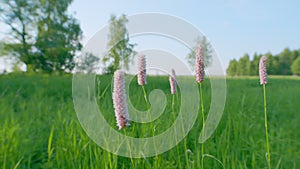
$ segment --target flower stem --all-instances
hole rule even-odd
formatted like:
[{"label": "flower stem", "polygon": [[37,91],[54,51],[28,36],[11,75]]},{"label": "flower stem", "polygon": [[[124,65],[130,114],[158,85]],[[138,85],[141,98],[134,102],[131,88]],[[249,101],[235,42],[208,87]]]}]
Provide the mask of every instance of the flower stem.
[{"label": "flower stem", "polygon": [[144,94],[144,98],[146,103],[147,109],[148,107],[148,102],[147,95],[144,85],[142,85],[143,92]]},{"label": "flower stem", "polygon": [[[202,132],[203,130],[205,134],[204,128],[205,126],[205,122],[204,107],[203,94],[202,87],[202,83],[198,83],[200,84],[199,91],[200,89],[200,102],[201,106],[202,122]],[[204,141],[202,144],[202,169],[204,169]],[[203,137],[201,138],[204,138],[205,137],[203,133]]]},{"label": "flower stem", "polygon": [[175,112],[174,108],[175,100],[175,94],[172,94],[172,112],[174,113]]},{"label": "flower stem", "polygon": [[267,85],[263,84],[264,96],[264,108],[265,124],[265,129],[266,139],[267,155],[268,168],[271,169],[271,161],[270,148],[269,143],[268,132],[268,128],[267,113],[266,98],[266,86]]}]

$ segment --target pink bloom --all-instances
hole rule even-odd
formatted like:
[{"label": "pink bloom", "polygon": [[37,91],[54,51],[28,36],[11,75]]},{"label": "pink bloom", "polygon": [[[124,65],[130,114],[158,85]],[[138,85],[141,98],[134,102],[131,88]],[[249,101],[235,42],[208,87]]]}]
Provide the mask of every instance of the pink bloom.
[{"label": "pink bloom", "polygon": [[117,124],[119,128],[119,130],[125,127],[130,125],[129,122],[128,107],[127,109],[126,98],[125,88],[124,79],[124,72],[120,71],[122,70],[116,70],[114,74],[114,79],[113,98],[113,102]]},{"label": "pink bloom", "polygon": [[145,55],[141,54],[138,58],[138,84],[141,85],[145,85],[147,83],[146,80],[146,60]]},{"label": "pink bloom", "polygon": [[171,94],[175,94],[176,93],[177,81],[175,71],[176,70],[172,69],[172,73],[170,77],[169,75],[169,79],[171,90]]},{"label": "pink bloom", "polygon": [[200,46],[199,46],[196,51],[196,80],[198,83],[202,83],[204,80],[205,71],[204,70],[204,57],[203,48]]},{"label": "pink bloom", "polygon": [[267,58],[268,57],[264,56],[260,59],[259,68],[260,83],[261,85],[263,84],[267,84],[267,73],[266,64]]}]

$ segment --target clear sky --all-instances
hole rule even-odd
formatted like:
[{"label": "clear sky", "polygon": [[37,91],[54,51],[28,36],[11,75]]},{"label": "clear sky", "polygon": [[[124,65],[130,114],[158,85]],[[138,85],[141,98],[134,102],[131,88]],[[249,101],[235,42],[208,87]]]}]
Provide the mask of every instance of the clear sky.
[{"label": "clear sky", "polygon": [[[299,14],[300,1],[296,0],[211,0],[192,0],[188,1],[180,0],[154,0],[150,1],[130,0],[112,0],[108,1],[92,0],[85,1],[83,0],[75,0],[69,9],[70,13],[75,13],[75,17],[80,21],[84,36],[83,42],[84,44],[98,31],[107,24],[110,14],[120,15],[123,14],[130,15],[147,12],[159,12],[172,15],[177,16],[191,23],[204,33],[217,51],[225,68],[226,68],[230,59],[241,57],[243,54],[248,53],[252,56],[254,52],[263,53],[270,52],[275,54],[287,47],[291,49],[296,49],[300,48],[300,12]],[[3,25],[0,25],[0,32],[3,32]]]},{"label": "clear sky", "polygon": [[177,16],[186,20],[194,25],[207,36],[217,51],[222,61],[225,68],[226,68],[230,59],[241,57],[243,54],[248,53],[251,55],[255,52],[262,53],[270,52],[275,54],[287,47],[294,49],[300,48],[300,12],[299,14],[300,1],[296,0],[228,0],[194,0],[190,1],[176,0],[165,0],[161,1],[155,0],[150,1],[130,0],[113,0],[107,1],[91,0],[87,1],[79,0],[75,0],[70,9],[80,21],[84,34],[84,43],[106,24],[109,19],[110,14],[120,15],[123,14],[129,15],[146,12],[160,12]]}]

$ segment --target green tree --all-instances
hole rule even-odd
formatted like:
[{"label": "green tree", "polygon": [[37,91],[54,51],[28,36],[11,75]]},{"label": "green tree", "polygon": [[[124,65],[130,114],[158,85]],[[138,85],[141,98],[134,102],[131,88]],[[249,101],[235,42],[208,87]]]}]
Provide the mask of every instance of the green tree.
[{"label": "green tree", "polygon": [[35,46],[37,50],[35,57],[36,57],[35,68],[37,71],[54,72],[59,72],[70,71],[74,68],[75,64],[73,58],[77,51],[81,50],[82,46],[80,42],[81,37],[82,33],[80,26],[77,20],[67,13],[68,6],[72,3],[73,0],[59,0],[53,1],[43,0],[39,0],[40,6],[40,13],[39,18],[37,24],[38,25],[37,36]]},{"label": "green tree", "polygon": [[250,55],[246,54],[244,56],[239,59],[237,67],[237,75],[249,75],[250,73],[250,61],[249,56]]},{"label": "green tree", "polygon": [[238,63],[236,59],[232,59],[234,60],[231,60],[227,69],[227,74],[230,76],[236,76],[237,74],[237,67]]},{"label": "green tree", "polygon": [[105,68],[104,72],[107,73],[112,73],[116,70],[121,68],[122,67],[126,69],[130,68],[129,67],[129,65],[133,60],[134,56],[136,53],[134,49],[135,44],[130,44],[129,41],[129,37],[128,32],[126,27],[126,23],[128,23],[128,19],[127,19],[126,15],[123,15],[118,18],[116,16],[112,15],[110,18],[109,25],[109,42],[107,45],[109,50],[106,55],[102,58],[102,62],[105,66]]},{"label": "green tree", "polygon": [[298,57],[293,63],[291,67],[292,73],[295,75],[300,75],[300,57]]},{"label": "green tree", "polygon": [[270,67],[270,74],[277,75],[281,73],[279,73],[280,71],[279,57],[274,57],[276,56],[272,57],[272,67]]},{"label": "green tree", "polygon": [[31,65],[33,61],[32,55],[31,54],[31,50],[32,44],[34,40],[34,30],[35,26],[34,23],[36,15],[37,6],[35,0],[2,0],[0,3],[0,21],[9,27],[9,31],[7,34],[9,40],[4,45],[4,49],[12,55],[17,57],[23,62],[27,65]]},{"label": "green tree", "polygon": [[205,66],[209,66],[211,64],[212,60],[212,52],[213,52],[211,44],[208,42],[206,37],[204,35],[202,38],[198,37],[196,41],[196,45],[192,48],[190,52],[187,56],[186,59],[188,63],[192,69],[193,70],[195,70],[196,54],[196,50],[199,45],[201,45],[204,51],[204,58]]},{"label": "green tree", "polygon": [[97,66],[99,65],[99,61],[100,59],[91,53],[85,53],[79,58],[77,58],[76,66],[76,70],[75,71],[79,72],[90,73],[95,72],[96,69],[100,67]]},{"label": "green tree", "polygon": [[10,41],[6,43],[4,49],[10,53],[10,55],[16,56],[27,65],[27,71],[38,71],[51,72],[56,71],[60,72],[73,70],[74,64],[73,58],[76,52],[81,49],[80,39],[82,34],[79,24],[72,16],[67,14],[68,7],[72,2],[72,0],[57,0],[53,1],[41,0],[2,0],[0,8],[0,21],[9,26],[10,30],[8,34]]},{"label": "green tree", "polygon": [[287,47],[285,50],[284,48],[284,51],[279,54],[279,67],[280,71],[279,74],[284,75],[290,75],[292,74],[291,67],[291,66],[293,62],[296,58],[296,57],[295,53],[291,52]]},{"label": "green tree", "polygon": [[258,75],[258,70],[260,58],[263,56],[260,54],[255,53],[253,57],[253,59],[250,64],[251,64],[250,68],[249,72],[250,70],[250,74],[249,75],[253,76]]}]

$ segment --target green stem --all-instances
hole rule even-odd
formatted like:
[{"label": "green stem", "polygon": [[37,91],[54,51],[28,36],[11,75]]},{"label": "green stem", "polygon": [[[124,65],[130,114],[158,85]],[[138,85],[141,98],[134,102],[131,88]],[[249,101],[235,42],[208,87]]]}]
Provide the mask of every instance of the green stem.
[{"label": "green stem", "polygon": [[271,159],[269,142],[268,133],[268,128],[267,113],[266,97],[266,86],[267,85],[263,84],[264,96],[264,108],[265,124],[265,130],[266,138],[267,154],[267,160],[269,169],[271,169]]},{"label": "green stem", "polygon": [[185,138],[184,141],[184,145],[185,153],[184,151],[185,155],[186,165],[187,167],[185,168],[190,169],[189,161],[187,151],[188,150],[187,147],[187,138]]},{"label": "green stem", "polygon": [[[202,120],[202,131],[203,131],[204,134],[206,132],[204,130],[205,125],[205,121],[204,108],[203,94],[202,87],[202,83],[200,83],[200,88],[199,86],[200,94],[200,102],[201,106]],[[204,141],[202,144],[202,169],[204,169]],[[203,133],[203,137],[202,137],[204,140],[204,136],[205,137]]]},{"label": "green stem", "polygon": [[148,102],[147,95],[144,85],[142,85],[143,92],[144,94],[144,98],[148,109]]},{"label": "green stem", "polygon": [[[147,112],[150,113],[150,106],[147,98],[147,94],[144,86],[143,84],[142,87],[144,95],[145,103],[146,101]],[[154,128],[154,124],[152,123],[151,122],[152,126],[152,131],[153,137],[155,135]],[[154,142],[154,149],[156,153],[157,151],[157,149],[156,142]],[[157,156],[158,155],[154,156],[157,157]]]},{"label": "green stem", "polygon": [[[178,159],[178,165],[180,169],[182,169],[181,160],[181,153],[180,153],[178,144],[179,144],[176,136],[175,138],[176,144],[177,155]],[[173,118],[175,118],[176,120],[176,116],[174,107],[175,103],[175,94],[173,94],[172,97],[172,110]],[[175,129],[175,135],[177,135],[177,132],[175,127],[174,131]]]},{"label": "green stem", "polygon": [[175,100],[175,94],[173,94],[172,97],[172,112],[174,113],[175,112],[174,108]]}]

